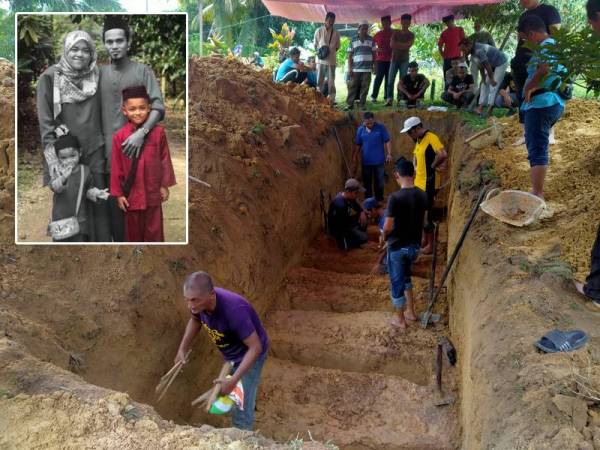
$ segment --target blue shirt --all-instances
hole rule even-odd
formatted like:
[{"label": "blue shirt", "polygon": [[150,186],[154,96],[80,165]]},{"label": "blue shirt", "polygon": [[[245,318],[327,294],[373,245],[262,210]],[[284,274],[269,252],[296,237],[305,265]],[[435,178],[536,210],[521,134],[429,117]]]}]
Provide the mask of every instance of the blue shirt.
[{"label": "blue shirt", "polygon": [[[550,65],[549,70],[549,74],[545,80],[541,82],[540,87],[548,90],[548,91],[532,97],[532,101],[528,103],[523,103],[521,110],[525,111],[531,109],[550,107],[559,104],[564,107],[565,102],[556,91],[551,88],[552,82],[558,77],[558,73],[565,70],[564,66],[546,61]],[[534,53],[528,64],[527,68],[528,76],[526,84],[531,80],[538,67],[543,61],[538,54]],[[550,37],[541,42],[542,47],[547,47],[555,44],[555,40]],[[548,52],[547,48],[542,48],[540,53],[544,54]]]},{"label": "blue shirt", "polygon": [[390,137],[388,132],[384,125],[379,123],[375,123],[370,131],[363,125],[360,126],[357,131],[355,143],[361,146],[362,156],[362,165],[380,165],[385,163],[385,151],[384,144],[390,141]]},{"label": "blue shirt", "polygon": [[284,60],[279,67],[276,76],[276,81],[281,81],[282,78],[289,72],[294,69],[295,64],[290,57],[289,59]]}]

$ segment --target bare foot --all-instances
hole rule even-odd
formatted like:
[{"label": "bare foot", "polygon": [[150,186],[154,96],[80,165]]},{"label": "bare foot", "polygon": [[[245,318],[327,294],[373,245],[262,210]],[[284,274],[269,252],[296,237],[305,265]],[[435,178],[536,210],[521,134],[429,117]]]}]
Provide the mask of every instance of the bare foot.
[{"label": "bare foot", "polygon": [[584,284],[576,281],[574,281],[574,285],[576,290],[582,295],[587,297],[587,296],[584,291]]},{"label": "bare foot", "polygon": [[413,313],[404,312],[404,318],[408,321],[414,322],[418,320],[417,316]]},{"label": "bare foot", "polygon": [[389,321],[389,322],[391,326],[404,330],[408,327],[407,326],[406,322],[402,322],[397,318],[395,318]]}]

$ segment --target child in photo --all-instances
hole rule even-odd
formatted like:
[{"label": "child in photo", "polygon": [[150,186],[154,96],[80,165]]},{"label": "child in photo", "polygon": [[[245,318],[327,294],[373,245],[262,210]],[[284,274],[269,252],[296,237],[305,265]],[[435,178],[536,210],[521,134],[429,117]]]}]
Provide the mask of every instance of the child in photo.
[{"label": "child in photo", "polygon": [[[93,178],[88,167],[79,163],[80,155],[80,146],[77,137],[66,133],[55,141],[54,148],[58,159],[57,168],[50,182],[50,187],[53,192],[52,218],[53,222],[75,216],[79,225],[79,233],[68,238],[58,239],[53,236],[53,242],[86,242],[91,240],[92,227],[90,218],[91,210],[88,200],[95,202],[107,200],[109,196],[108,189],[99,189],[93,186]],[[83,180],[82,194],[78,205],[79,190]]]},{"label": "child in photo", "polygon": [[[164,242],[162,203],[169,199],[169,187],[176,184],[175,177],[166,136],[164,129],[158,125],[149,130],[144,128],[144,124],[151,110],[149,96],[144,86],[133,86],[122,90],[123,105],[121,110],[129,122],[113,135],[112,146],[110,185],[110,194],[116,197],[118,206],[125,214],[125,241],[130,242]],[[130,159],[123,154],[122,145],[126,139],[138,129],[142,129],[146,137],[139,154]]]}]

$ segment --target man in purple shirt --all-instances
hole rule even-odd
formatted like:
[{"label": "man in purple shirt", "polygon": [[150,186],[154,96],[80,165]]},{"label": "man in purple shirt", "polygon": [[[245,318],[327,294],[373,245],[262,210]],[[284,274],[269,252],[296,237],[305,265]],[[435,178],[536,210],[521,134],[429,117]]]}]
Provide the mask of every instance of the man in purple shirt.
[{"label": "man in purple shirt", "polygon": [[253,429],[256,394],[262,368],[266,359],[269,343],[268,337],[252,305],[243,297],[225,289],[214,287],[212,279],[207,273],[198,271],[188,275],[184,283],[183,293],[192,316],[188,322],[174,362],[185,361],[185,356],[200,329],[204,328],[223,355],[224,359],[234,363],[230,378],[213,381],[221,385],[221,395],[228,395],[235,387],[240,379],[244,389],[244,409],[234,408],[232,422],[234,427],[249,430]]}]

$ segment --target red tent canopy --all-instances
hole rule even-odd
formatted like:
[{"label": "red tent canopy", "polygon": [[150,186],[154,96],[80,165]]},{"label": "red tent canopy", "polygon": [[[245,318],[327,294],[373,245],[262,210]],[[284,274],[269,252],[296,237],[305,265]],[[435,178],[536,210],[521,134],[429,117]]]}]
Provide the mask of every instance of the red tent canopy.
[{"label": "red tent canopy", "polygon": [[336,23],[356,23],[363,19],[372,22],[378,22],[382,16],[390,15],[393,21],[399,20],[400,16],[407,13],[413,15],[413,23],[421,24],[440,21],[443,16],[451,14],[456,7],[468,5],[499,3],[504,0],[370,0],[262,0],[264,4],[272,15],[281,16],[291,20],[314,22],[322,22],[327,12],[332,10],[336,15]]}]

